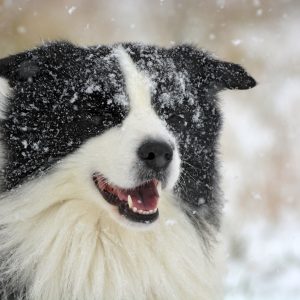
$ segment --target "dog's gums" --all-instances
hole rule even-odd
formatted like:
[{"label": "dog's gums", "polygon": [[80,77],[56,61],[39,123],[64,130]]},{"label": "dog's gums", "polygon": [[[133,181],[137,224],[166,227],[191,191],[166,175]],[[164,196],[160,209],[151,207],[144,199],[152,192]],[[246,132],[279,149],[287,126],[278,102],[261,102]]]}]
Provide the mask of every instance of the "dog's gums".
[{"label": "dog's gums", "polygon": [[109,184],[105,178],[99,173],[93,173],[93,180],[104,199],[109,203],[119,208],[119,213],[124,216],[128,219],[135,222],[144,223],[151,223],[158,219],[159,214],[158,210],[159,192],[161,184],[158,180],[154,179],[132,189],[125,189]]}]

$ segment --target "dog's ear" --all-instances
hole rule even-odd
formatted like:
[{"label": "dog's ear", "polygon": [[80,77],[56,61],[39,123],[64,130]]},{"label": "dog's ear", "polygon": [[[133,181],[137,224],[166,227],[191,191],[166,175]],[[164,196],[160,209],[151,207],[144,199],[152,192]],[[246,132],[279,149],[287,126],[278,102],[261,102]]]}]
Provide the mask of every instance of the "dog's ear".
[{"label": "dog's ear", "polygon": [[242,90],[252,88],[256,85],[256,80],[247,73],[244,68],[237,64],[233,63],[226,62],[210,58],[210,62],[208,63],[208,67],[211,70],[207,70],[210,74],[211,80],[218,90],[223,89],[238,89]]},{"label": "dog's ear", "polygon": [[180,45],[170,49],[173,60],[178,69],[186,69],[193,78],[199,87],[201,86],[205,89],[219,91],[225,89],[248,89],[255,86],[256,82],[240,65],[219,60],[215,58],[205,51],[202,50],[190,45]]},{"label": "dog's ear", "polygon": [[35,60],[28,56],[26,52],[18,54],[9,56],[5,58],[0,59],[0,77],[4,77],[6,79],[10,81],[10,83],[14,83],[18,81],[25,81],[31,79],[36,76],[39,72],[39,68],[37,63]]},{"label": "dog's ear", "polygon": [[11,68],[11,64],[12,56],[10,57],[8,57],[0,59],[0,77],[5,77],[5,78],[9,79],[10,70]]}]

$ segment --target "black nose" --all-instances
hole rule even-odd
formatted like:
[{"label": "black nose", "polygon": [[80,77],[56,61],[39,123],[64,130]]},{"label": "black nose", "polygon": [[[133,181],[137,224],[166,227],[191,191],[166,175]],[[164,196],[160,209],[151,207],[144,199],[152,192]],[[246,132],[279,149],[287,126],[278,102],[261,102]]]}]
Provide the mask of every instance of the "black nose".
[{"label": "black nose", "polygon": [[166,169],[170,163],[172,159],[173,155],[173,151],[170,145],[164,142],[152,141],[151,141],[144,143],[138,150],[138,155],[141,160],[151,169],[158,171]]}]

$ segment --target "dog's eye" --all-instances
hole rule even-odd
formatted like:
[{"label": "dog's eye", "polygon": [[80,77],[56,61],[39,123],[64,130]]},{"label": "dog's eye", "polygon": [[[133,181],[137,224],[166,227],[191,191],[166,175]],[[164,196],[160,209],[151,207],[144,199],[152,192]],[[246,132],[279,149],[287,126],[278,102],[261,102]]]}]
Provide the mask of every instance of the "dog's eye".
[{"label": "dog's eye", "polygon": [[183,124],[185,121],[184,115],[180,114],[172,114],[167,117],[167,121],[173,123],[178,123],[178,125]]},{"label": "dog's eye", "polygon": [[181,129],[183,129],[187,124],[186,119],[185,121],[185,116],[182,114],[170,114],[166,119],[167,123],[174,128]]}]

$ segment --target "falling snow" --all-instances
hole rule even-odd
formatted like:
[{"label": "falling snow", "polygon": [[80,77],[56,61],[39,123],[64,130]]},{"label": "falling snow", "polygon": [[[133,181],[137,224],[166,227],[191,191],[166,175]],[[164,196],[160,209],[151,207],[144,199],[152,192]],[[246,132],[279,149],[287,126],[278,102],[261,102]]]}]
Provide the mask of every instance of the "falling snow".
[{"label": "falling snow", "polygon": [[[295,300],[299,297],[300,264],[298,230],[300,225],[296,207],[299,191],[298,185],[299,177],[294,171],[299,163],[299,120],[298,116],[299,106],[299,43],[297,39],[299,28],[299,21],[297,1],[278,1],[272,2],[256,0],[248,1],[237,1],[215,0],[206,4],[195,1],[195,9],[186,2],[161,0],[154,4],[140,2],[143,7],[136,5],[127,17],[128,8],[113,0],[112,5],[105,3],[106,10],[94,9],[92,16],[85,16],[86,10],[80,6],[81,1],[77,1],[75,6],[60,6],[52,15],[50,9],[56,4],[35,7],[33,0],[15,4],[13,0],[7,0],[0,5],[2,38],[2,56],[9,54],[20,48],[20,44],[38,44],[44,38],[51,37],[57,23],[59,37],[72,37],[80,43],[102,40],[110,44],[115,41],[135,39],[141,41],[161,43],[174,46],[175,42],[184,40],[214,50],[216,54],[246,65],[261,84],[248,97],[242,93],[226,92],[224,99],[221,103],[222,109],[225,113],[224,121],[225,129],[223,133],[226,141],[220,151],[222,155],[222,170],[226,202],[231,207],[226,209],[233,214],[227,217],[234,221],[225,234],[230,251],[229,262],[229,273],[226,282],[227,300],[263,300],[267,299],[282,300]],[[23,157],[28,157],[28,151],[35,151],[39,153],[51,153],[53,146],[23,138],[38,129],[36,125],[25,126],[23,120],[28,118],[28,109],[39,120],[41,109],[33,103],[29,103],[30,108],[21,112],[22,120],[12,119],[16,130],[20,130],[22,138],[12,135],[10,140],[17,141]],[[189,105],[193,105],[194,95],[190,93],[188,81],[184,74],[179,77],[173,74],[168,80],[175,83],[176,93],[166,90],[157,101],[171,106],[185,96]],[[101,91],[102,87],[95,82],[88,82],[78,93],[71,88],[63,98],[76,113],[81,110],[79,93],[90,95]],[[262,205],[268,201],[268,197],[283,200],[282,213],[272,223],[264,210],[262,220],[256,215],[251,215],[254,211],[262,214]],[[190,122],[181,122],[181,117],[177,119],[178,113],[173,119],[184,127],[190,124],[200,125],[202,113],[195,108]],[[128,98],[120,90],[107,104],[117,103],[122,106],[128,106]],[[45,32],[43,37],[37,20],[45,21],[45,26],[51,33]],[[192,141],[189,137],[185,137],[187,142],[184,146],[185,154],[189,152]],[[157,19],[149,29],[148,17],[154,12]],[[76,140],[65,141],[68,147],[77,148]],[[49,129],[46,122],[42,122],[44,128],[41,133],[46,135]],[[265,195],[264,189],[271,189],[275,193]],[[197,128],[201,139],[205,129]],[[40,95],[47,106],[47,95]],[[30,17],[23,17],[26,11],[30,11]],[[97,8],[102,6],[104,1],[98,1]],[[153,62],[148,62],[148,68],[153,68]],[[284,165],[277,165],[279,161],[285,161]],[[284,147],[284,157],[279,156]],[[295,214],[283,215],[293,210]],[[69,24],[65,19],[76,21]],[[84,18],[75,19],[81,14]],[[192,214],[198,214],[195,209]],[[209,12],[210,4],[213,9]],[[56,130],[53,135],[59,134]]]},{"label": "falling snow", "polygon": [[67,8],[69,16],[70,15],[72,15],[74,13],[77,8],[76,6],[72,6],[69,8]]}]

